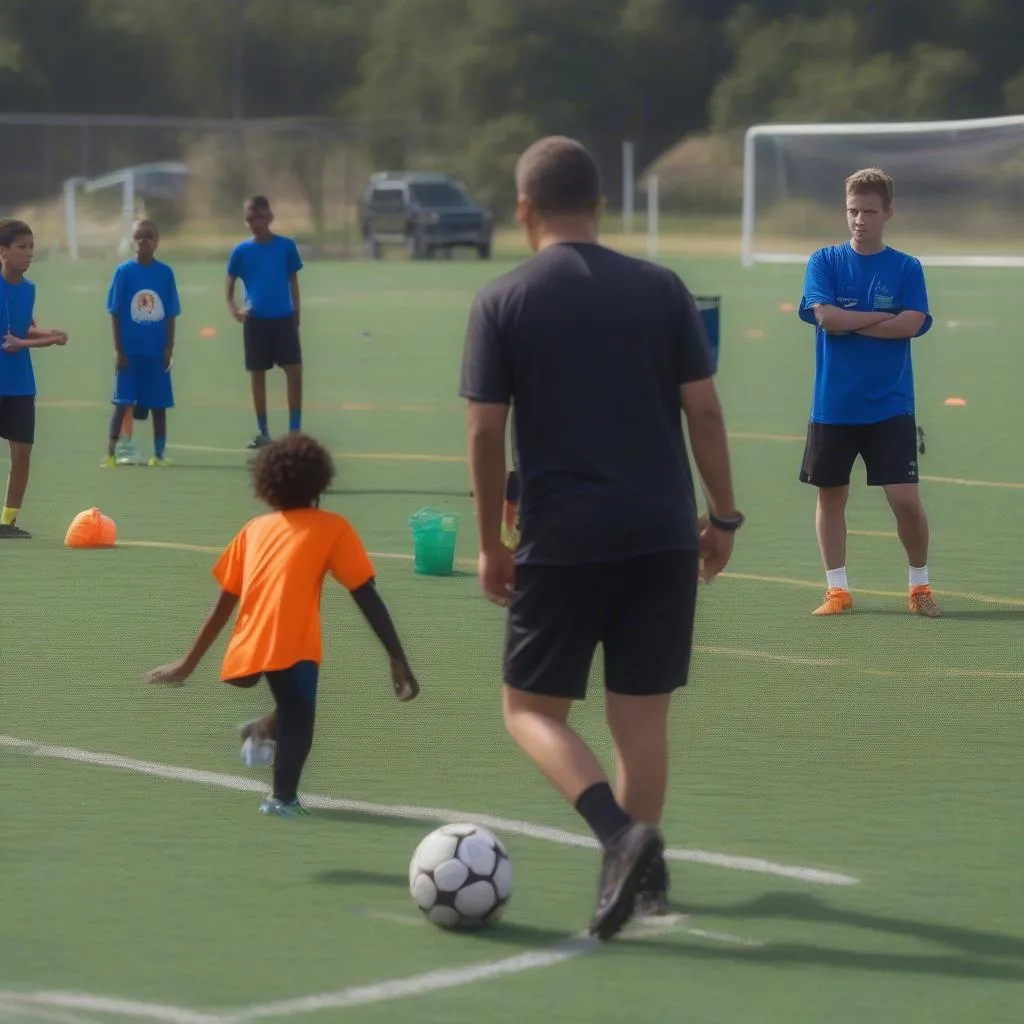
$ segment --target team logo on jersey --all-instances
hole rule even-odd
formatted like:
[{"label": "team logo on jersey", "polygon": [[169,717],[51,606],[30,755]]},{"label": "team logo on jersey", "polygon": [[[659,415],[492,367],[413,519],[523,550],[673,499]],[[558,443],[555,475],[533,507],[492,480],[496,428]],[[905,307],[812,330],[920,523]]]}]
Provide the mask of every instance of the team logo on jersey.
[{"label": "team logo on jersey", "polygon": [[159,295],[150,289],[142,289],[133,296],[130,306],[132,320],[137,323],[155,323],[165,320],[165,312],[163,303]]}]

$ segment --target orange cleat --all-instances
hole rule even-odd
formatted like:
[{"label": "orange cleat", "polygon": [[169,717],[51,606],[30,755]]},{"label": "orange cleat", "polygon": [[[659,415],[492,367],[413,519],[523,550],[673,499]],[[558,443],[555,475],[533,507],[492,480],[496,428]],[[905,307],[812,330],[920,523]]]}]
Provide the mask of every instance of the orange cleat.
[{"label": "orange cleat", "polygon": [[941,614],[934,599],[931,589],[927,584],[910,588],[908,605],[911,612],[915,614],[930,618],[940,618]]},{"label": "orange cleat", "polygon": [[853,612],[853,600],[849,591],[841,588],[831,588],[826,591],[824,603],[819,606],[812,614],[817,615],[835,615]]}]

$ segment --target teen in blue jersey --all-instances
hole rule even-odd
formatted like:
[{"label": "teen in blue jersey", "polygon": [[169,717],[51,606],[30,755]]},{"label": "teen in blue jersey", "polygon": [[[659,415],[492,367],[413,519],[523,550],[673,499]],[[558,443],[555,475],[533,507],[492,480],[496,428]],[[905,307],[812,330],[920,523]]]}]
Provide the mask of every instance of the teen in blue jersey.
[{"label": "teen in blue jersey", "polygon": [[925,335],[932,325],[923,271],[919,260],[884,244],[884,229],[893,216],[894,181],[886,172],[870,167],[852,175],[845,184],[850,242],[817,250],[809,259],[799,317],[816,328],[816,369],[811,413],[800,480],[817,487],[817,535],[827,577],[826,601],[813,614],[826,615],[852,611],[853,603],[847,578],[845,509],[853,464],[859,454],[866,465],[868,486],[881,486],[897,521],[898,534],[909,559],[909,610],[931,618],[939,615],[928,580],[928,523],[919,493],[918,449],[910,339]]},{"label": "teen in blue jersey", "polygon": [[114,409],[108,433],[108,454],[101,464],[107,468],[116,465],[115,452],[126,414],[132,407],[153,411],[154,455],[148,464],[155,467],[166,466],[167,410],[174,405],[171,375],[176,319],[181,313],[174,272],[169,266],[155,258],[160,235],[153,220],[143,219],[133,225],[132,239],[135,258],[117,266],[109,289],[107,307],[112,319],[115,364]]},{"label": "teen in blue jersey", "polygon": [[[276,365],[281,367],[286,377],[290,432],[301,431],[302,383],[301,348],[299,339],[300,305],[298,274],[303,265],[294,241],[270,231],[273,214],[267,197],[255,196],[245,202],[244,215],[253,237],[237,245],[231,254],[227,268],[226,299],[231,314],[243,326],[245,365],[251,376],[252,395],[259,433],[246,446],[251,449],[264,447],[270,440],[267,411],[266,373]],[[243,280],[246,306],[240,309],[235,303],[235,288],[237,279]]]},{"label": "teen in blue jersey", "polygon": [[34,326],[35,285],[24,276],[31,265],[34,253],[34,236],[29,226],[21,220],[0,219],[0,288],[2,295],[0,311],[0,436],[9,441],[10,467],[4,504],[0,518],[0,539],[28,539],[31,535],[16,524],[28,484],[31,453],[34,442],[36,384],[29,349],[66,344],[68,334],[58,331],[43,331]]}]

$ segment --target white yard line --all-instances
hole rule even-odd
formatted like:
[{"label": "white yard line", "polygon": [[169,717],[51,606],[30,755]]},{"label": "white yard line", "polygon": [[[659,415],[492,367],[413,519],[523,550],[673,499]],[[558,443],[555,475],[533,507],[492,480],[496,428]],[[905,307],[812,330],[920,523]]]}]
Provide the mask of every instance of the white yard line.
[{"label": "white yard line", "polygon": [[[528,822],[471,812],[410,805],[393,805],[302,793],[302,801],[311,808],[345,811],[370,816],[434,822],[473,822],[495,830],[571,847],[597,849],[598,843],[593,837]],[[146,761],[71,747],[50,746],[14,737],[0,735],[0,747],[16,748],[35,756],[66,760],[90,765],[114,768],[178,782],[196,783],[232,790],[264,793],[267,785],[260,779]],[[682,848],[666,849],[666,859],[691,862],[729,869],[779,876],[814,884],[837,886],[858,885],[859,879],[848,875],[814,868],[782,864],[763,859]]]}]

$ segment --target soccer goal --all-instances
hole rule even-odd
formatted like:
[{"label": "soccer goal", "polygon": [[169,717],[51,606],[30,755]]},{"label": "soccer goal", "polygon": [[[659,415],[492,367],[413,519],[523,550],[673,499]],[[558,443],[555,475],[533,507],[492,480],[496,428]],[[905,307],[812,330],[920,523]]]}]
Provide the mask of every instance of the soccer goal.
[{"label": "soccer goal", "polygon": [[843,181],[856,170],[875,165],[895,177],[897,214],[887,234],[893,244],[936,266],[1024,267],[1024,115],[974,120],[897,123],[756,125],[745,136],[742,224],[742,264],[803,262],[815,247],[836,242],[845,235]]},{"label": "soccer goal", "polygon": [[[146,198],[168,198],[176,194],[189,172],[186,165],[180,162],[164,161],[124,168],[95,178],[74,177],[66,180],[63,187],[65,226],[67,251],[70,259],[77,261],[86,245],[107,255],[126,256],[131,250],[132,223],[143,211],[142,205]],[[82,193],[90,195],[120,189],[119,209],[111,215],[93,212],[87,217],[83,216],[79,197]]]}]

